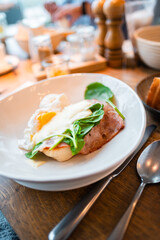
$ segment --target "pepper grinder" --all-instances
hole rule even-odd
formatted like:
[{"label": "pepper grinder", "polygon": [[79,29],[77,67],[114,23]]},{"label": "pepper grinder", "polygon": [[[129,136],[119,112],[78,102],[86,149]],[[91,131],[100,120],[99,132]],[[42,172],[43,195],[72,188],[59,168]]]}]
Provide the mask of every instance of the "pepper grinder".
[{"label": "pepper grinder", "polygon": [[95,21],[96,25],[97,23],[98,29],[96,41],[98,45],[98,53],[102,56],[104,56],[105,52],[105,47],[104,40],[106,35],[107,29],[107,27],[105,23],[106,19],[105,14],[103,12],[103,5],[105,1],[106,0],[94,0],[91,7],[92,9],[93,14],[96,16]]},{"label": "pepper grinder", "polygon": [[105,48],[106,46],[105,57],[106,57],[108,61],[108,65],[114,68],[118,68],[122,66],[123,60],[122,46],[123,42],[124,39],[122,30],[121,29],[121,25],[123,21],[124,9],[124,5],[125,1],[123,0],[106,0],[103,6],[103,11],[106,16],[107,33],[105,39]]}]

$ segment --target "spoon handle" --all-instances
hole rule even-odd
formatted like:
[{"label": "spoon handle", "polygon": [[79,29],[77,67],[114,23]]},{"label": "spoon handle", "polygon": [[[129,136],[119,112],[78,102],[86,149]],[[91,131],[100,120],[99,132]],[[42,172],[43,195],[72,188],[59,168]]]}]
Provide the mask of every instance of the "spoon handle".
[{"label": "spoon handle", "polygon": [[122,240],[126,231],[131,218],[133,212],[140,197],[146,184],[147,183],[142,182],[141,183],[129,206],[128,208],[116,226],[112,232],[109,236],[107,240]]}]

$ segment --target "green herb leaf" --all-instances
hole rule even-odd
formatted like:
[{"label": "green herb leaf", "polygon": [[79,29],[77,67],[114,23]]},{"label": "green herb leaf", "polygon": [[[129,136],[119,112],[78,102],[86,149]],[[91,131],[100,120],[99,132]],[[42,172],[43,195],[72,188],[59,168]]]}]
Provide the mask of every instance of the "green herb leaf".
[{"label": "green herb leaf", "polygon": [[124,115],[120,112],[116,106],[109,100],[105,101],[107,102],[116,110],[114,111],[118,111],[117,112],[121,117],[124,121],[125,118]]},{"label": "green herb leaf", "polygon": [[82,123],[83,122],[79,123],[81,127],[81,131],[79,135],[80,137],[84,138],[86,134],[90,132],[91,130],[95,125],[93,122],[93,124],[89,123],[90,124]]},{"label": "green herb leaf", "polygon": [[125,117],[124,116],[113,103],[112,101],[113,97],[114,96],[112,91],[110,90],[111,89],[98,82],[94,82],[96,83],[92,83],[88,85],[85,91],[85,99],[94,99],[106,101],[108,103],[113,107],[122,118],[124,121]]},{"label": "green herb leaf", "polygon": [[74,145],[72,140],[68,138],[64,139],[64,142],[68,144],[68,146],[69,144],[72,152],[72,154],[73,156],[79,153],[80,151],[83,147],[85,143],[83,139],[77,136],[76,138],[77,144],[76,148],[75,145]]},{"label": "green herb leaf", "polygon": [[57,138],[57,140],[52,147],[49,148],[49,150],[50,150],[54,149],[57,145],[63,141],[64,137],[65,136],[60,136],[58,140]]},{"label": "green herb leaf", "polygon": [[73,156],[74,155],[78,154],[83,147],[85,143],[83,139],[84,139],[85,135],[90,132],[93,127],[98,124],[103,117],[104,113],[103,109],[103,105],[99,103],[98,103],[91,105],[90,109],[92,112],[93,113],[89,116],[88,117],[77,120],[74,122],[72,128],[65,131],[65,135],[67,134],[69,135],[65,137],[63,141],[69,145],[70,145]]},{"label": "green herb leaf", "polygon": [[39,148],[39,147],[42,143],[43,142],[39,142],[39,143],[35,145],[31,152],[26,153],[25,155],[27,158],[32,159],[38,152],[38,150],[35,150]]},{"label": "green herb leaf", "polygon": [[73,155],[75,155],[79,153],[85,144],[84,140],[82,139],[84,138],[77,137],[77,145],[76,149],[75,146],[71,146],[71,150]]},{"label": "green herb leaf", "polygon": [[92,105],[88,108],[93,112],[91,113],[93,113],[98,110],[99,110],[103,109],[103,105],[99,103],[96,103]]},{"label": "green herb leaf", "polygon": [[94,83],[89,84],[86,89],[85,92],[85,99],[94,99],[107,101],[105,100],[109,99],[111,100],[113,98],[113,94],[111,90],[109,90],[111,89],[98,82],[94,82]]}]

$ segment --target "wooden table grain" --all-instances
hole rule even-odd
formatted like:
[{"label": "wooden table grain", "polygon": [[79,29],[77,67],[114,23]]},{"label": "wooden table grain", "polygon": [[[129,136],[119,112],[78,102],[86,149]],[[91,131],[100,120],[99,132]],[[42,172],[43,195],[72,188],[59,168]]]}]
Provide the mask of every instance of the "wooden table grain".
[{"label": "wooden table grain", "polygon": [[[79,189],[61,192],[49,192],[33,190],[20,185],[13,181],[4,177],[0,177],[0,208],[21,240],[46,240],[49,232],[82,197],[89,190],[90,186],[84,187]],[[120,175],[114,179],[104,191],[91,209],[70,237],[71,240],[105,240],[112,230],[128,206],[138,187],[140,180],[136,171],[136,164],[139,154],[138,154]],[[124,239],[129,240],[139,239],[142,240],[155,240],[160,239],[160,184],[156,184],[147,186],[143,193],[135,210]],[[19,86],[28,81],[36,81],[33,76],[31,69],[31,60],[24,60],[26,61],[21,61],[19,67],[13,72],[0,77],[0,93],[3,89],[5,94],[7,94],[15,89]],[[108,67],[99,73],[106,74],[118,78],[129,85],[134,89],[138,82],[145,77],[156,72],[153,70],[143,66],[130,69],[113,69]],[[159,126],[149,139],[145,145],[145,147],[149,145],[152,142],[160,139],[160,133]],[[148,119],[148,123],[155,122],[149,115]]]}]

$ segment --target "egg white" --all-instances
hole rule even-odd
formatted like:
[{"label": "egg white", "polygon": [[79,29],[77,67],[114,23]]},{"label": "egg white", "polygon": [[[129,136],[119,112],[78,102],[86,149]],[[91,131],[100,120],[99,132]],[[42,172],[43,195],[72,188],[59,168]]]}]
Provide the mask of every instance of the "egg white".
[{"label": "egg white", "polygon": [[73,122],[79,119],[87,117],[92,114],[92,112],[89,108],[92,104],[90,101],[86,100],[73,104],[71,104],[65,107],[62,111],[57,113],[56,116],[51,119],[47,124],[43,126],[41,130],[36,133],[33,137],[33,141],[35,145],[40,142],[44,140],[46,138],[50,136],[64,133],[66,129],[71,128]]},{"label": "egg white", "polygon": [[[46,96],[41,100],[39,107],[31,117],[28,122],[27,127],[24,131],[24,138],[19,140],[18,143],[19,147],[28,151],[31,151],[37,143],[41,142],[45,139],[53,135],[63,134],[64,133],[66,129],[70,128],[71,129],[74,122],[74,121],[87,117],[92,114],[91,110],[89,108],[92,104],[90,101],[86,100],[73,104],[68,105],[69,101],[66,95],[64,94],[50,94]],[[41,129],[37,128],[39,123],[37,117],[39,115],[45,113],[54,112],[55,116],[50,119],[47,123],[43,125]],[[52,145],[53,147],[53,142],[59,141],[60,137],[56,136],[50,140],[44,141],[43,143],[38,150],[43,151],[43,149],[48,147],[49,149]]]},{"label": "egg white", "polygon": [[18,146],[23,149],[28,150],[32,150],[35,144],[34,140],[33,142],[33,137],[38,131],[38,124],[37,116],[44,112],[55,112],[57,115],[57,113],[62,111],[63,108],[69,104],[69,101],[66,95],[64,94],[48,94],[50,95],[46,95],[41,101],[39,107],[31,117],[28,122],[27,127],[24,131],[24,138],[19,140],[18,141]]}]

